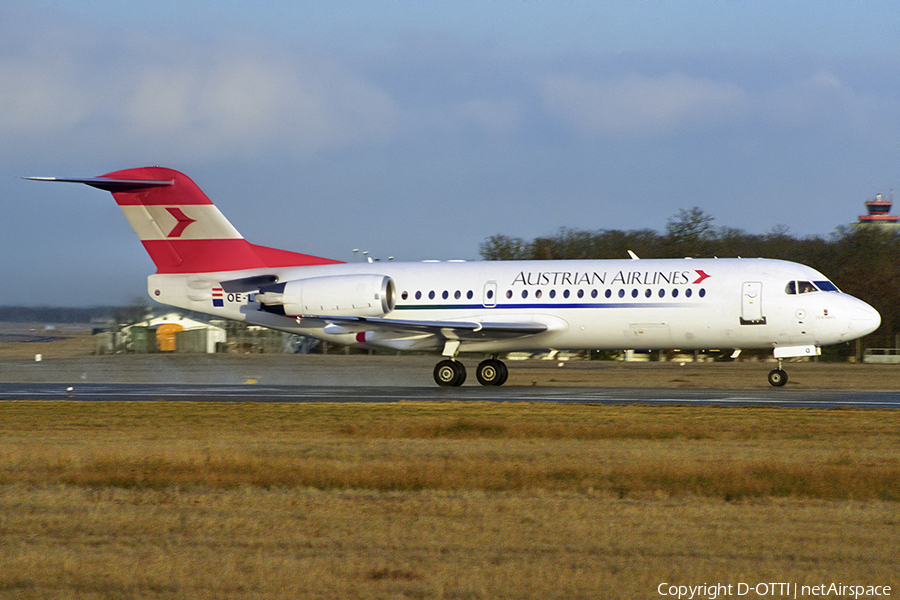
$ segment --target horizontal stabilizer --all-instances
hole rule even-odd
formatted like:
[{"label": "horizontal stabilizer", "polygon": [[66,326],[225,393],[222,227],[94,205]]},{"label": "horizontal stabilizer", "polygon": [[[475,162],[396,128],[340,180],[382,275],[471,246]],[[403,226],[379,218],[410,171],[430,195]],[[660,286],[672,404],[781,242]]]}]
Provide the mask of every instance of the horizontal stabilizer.
[{"label": "horizontal stabilizer", "polygon": [[64,178],[42,177],[23,177],[23,179],[39,181],[82,183],[105,191],[114,192],[123,192],[136,191],[156,187],[170,186],[174,184],[174,180],[150,180],[128,179],[116,179],[100,177],[90,178]]}]

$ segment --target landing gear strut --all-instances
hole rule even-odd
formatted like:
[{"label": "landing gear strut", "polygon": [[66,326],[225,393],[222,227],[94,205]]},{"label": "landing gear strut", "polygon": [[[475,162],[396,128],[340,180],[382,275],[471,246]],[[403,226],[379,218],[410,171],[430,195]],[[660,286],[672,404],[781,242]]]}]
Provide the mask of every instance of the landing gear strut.
[{"label": "landing gear strut", "polygon": [[782,368],[782,359],[778,358],[778,368],[768,373],[768,381],[772,386],[779,387],[784,386],[788,380],[788,375]]}]

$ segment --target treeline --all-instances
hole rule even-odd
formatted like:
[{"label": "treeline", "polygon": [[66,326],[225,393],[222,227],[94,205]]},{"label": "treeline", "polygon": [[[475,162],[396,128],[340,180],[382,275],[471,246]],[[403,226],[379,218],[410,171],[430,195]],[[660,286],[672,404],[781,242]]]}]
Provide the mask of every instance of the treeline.
[{"label": "treeline", "polygon": [[759,257],[789,260],[807,265],[822,272],[843,291],[869,303],[881,313],[882,326],[863,341],[866,347],[893,347],[896,333],[900,333],[900,233],[869,227],[840,226],[828,236],[795,237],[785,227],[777,227],[765,234],[750,234],[738,229],[714,226],[714,217],[696,207],[683,210],[668,220],[664,234],[648,229],[628,231],[616,230],[590,231],[562,228],[554,234],[529,240],[503,235],[493,235],[481,244],[481,256],[486,260],[624,259],[629,249],[641,258],[708,258]]}]

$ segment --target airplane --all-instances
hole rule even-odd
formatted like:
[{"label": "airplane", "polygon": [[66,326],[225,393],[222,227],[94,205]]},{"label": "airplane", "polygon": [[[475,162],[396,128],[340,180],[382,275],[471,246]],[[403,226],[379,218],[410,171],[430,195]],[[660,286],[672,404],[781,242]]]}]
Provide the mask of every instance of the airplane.
[{"label": "airplane", "polygon": [[462,351],[489,355],[476,368],[476,378],[483,386],[502,386],[509,372],[499,353],[518,351],[618,349],[771,349],[778,366],[768,374],[768,383],[779,388],[788,382],[783,359],[820,355],[822,346],[851,341],[877,330],[881,315],[867,303],[842,292],[820,272],[798,263],[768,259],[640,259],[629,250],[630,259],[610,260],[365,262],[351,263],[252,244],[244,238],[189,177],[170,168],[148,167],[117,171],[93,178],[26,177],[33,180],[80,183],[112,193],[158,270],[148,277],[148,293],[154,300],[173,306],[361,348],[440,351],[442,357],[433,370],[434,381],[441,386],[461,386],[467,371],[457,355]]}]

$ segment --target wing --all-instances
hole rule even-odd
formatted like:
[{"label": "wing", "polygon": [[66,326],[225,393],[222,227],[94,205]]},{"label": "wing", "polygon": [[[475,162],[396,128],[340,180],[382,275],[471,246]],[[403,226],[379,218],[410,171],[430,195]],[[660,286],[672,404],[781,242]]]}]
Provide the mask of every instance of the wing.
[{"label": "wing", "polygon": [[331,335],[344,334],[355,334],[365,332],[375,332],[381,334],[401,336],[428,334],[444,340],[476,341],[506,339],[535,335],[546,331],[550,328],[545,324],[537,322],[483,322],[461,321],[426,321],[352,317],[303,316],[295,319],[301,328],[322,329],[324,333]]}]

